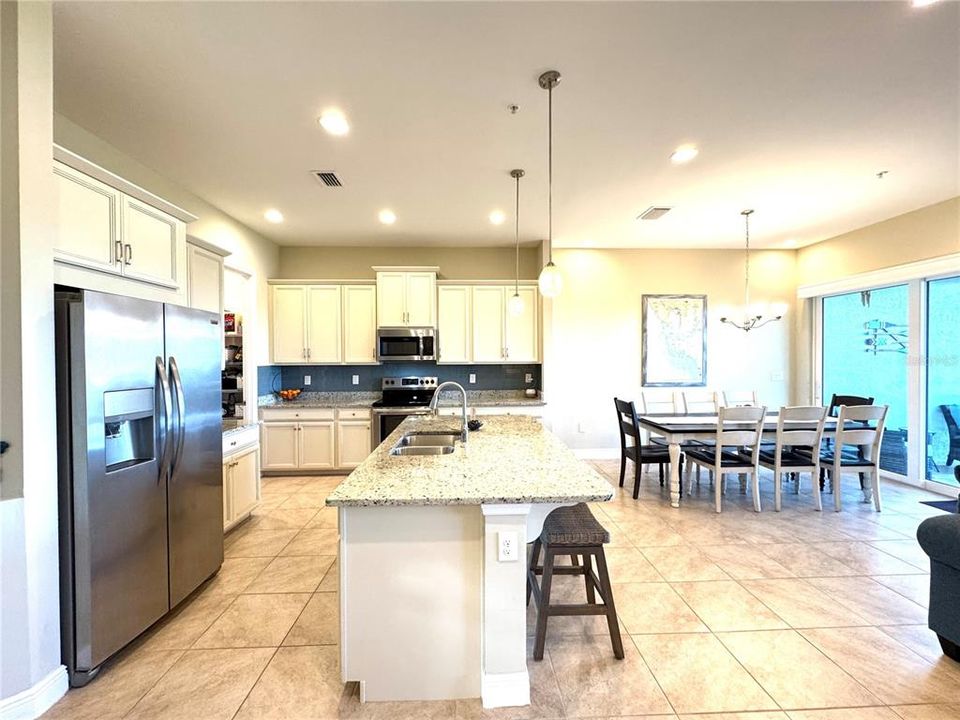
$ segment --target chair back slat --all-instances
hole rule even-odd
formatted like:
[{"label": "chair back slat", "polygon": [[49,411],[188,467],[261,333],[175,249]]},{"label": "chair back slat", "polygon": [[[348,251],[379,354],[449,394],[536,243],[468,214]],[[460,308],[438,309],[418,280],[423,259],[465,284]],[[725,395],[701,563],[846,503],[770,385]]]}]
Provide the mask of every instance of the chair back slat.
[{"label": "chair back slat", "polygon": [[[784,447],[798,447],[811,448],[813,458],[811,462],[815,464],[819,462],[819,454],[827,411],[827,407],[819,406],[786,406],[780,408],[779,415],[775,452],[777,459],[781,457]],[[815,423],[814,429],[806,430],[791,429],[791,425],[796,423]]]},{"label": "chair back slat", "polygon": [[739,429],[737,430],[723,430],[718,433],[717,444],[724,446],[749,446],[758,443],[758,435],[756,429]]},{"label": "chair back slat", "polygon": [[641,430],[639,426],[635,405],[632,401],[624,401],[617,398],[614,398],[621,443],[622,448],[628,447],[627,438],[633,438],[633,445],[640,444],[641,438]]},{"label": "chair back slat", "polygon": [[869,397],[850,395],[843,395],[833,394],[828,407],[828,416],[836,417],[839,411],[840,405],[845,405],[849,407],[873,405],[874,401],[874,397]]},{"label": "chair back slat", "polygon": [[841,406],[841,410],[844,414],[845,419],[849,421],[858,421],[862,422],[879,420],[885,416],[887,406],[863,405],[865,406]]},{"label": "chair back slat", "polygon": [[660,395],[648,392],[642,392],[640,395],[640,412],[643,414],[673,414],[682,411],[682,408],[678,408],[674,397],[670,395]]}]

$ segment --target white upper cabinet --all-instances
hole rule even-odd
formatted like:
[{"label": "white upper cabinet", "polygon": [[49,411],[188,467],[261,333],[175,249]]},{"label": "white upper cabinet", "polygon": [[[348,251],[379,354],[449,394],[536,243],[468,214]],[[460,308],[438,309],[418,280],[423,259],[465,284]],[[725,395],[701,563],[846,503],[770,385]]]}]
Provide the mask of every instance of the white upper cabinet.
[{"label": "white upper cabinet", "polygon": [[185,264],[185,225],[174,218],[131,197],[124,196],[122,210],[123,235],[122,239],[123,253],[122,263],[124,276],[173,288],[178,287]]},{"label": "white upper cabinet", "polygon": [[438,290],[438,321],[439,363],[468,363],[472,360],[471,313],[472,288],[468,286],[440,286]]},{"label": "white upper cabinet", "polygon": [[376,287],[371,285],[343,285],[342,292],[343,328],[343,362],[350,364],[377,363],[376,352]]},{"label": "white upper cabinet", "polygon": [[191,308],[204,310],[221,315],[223,311],[224,283],[224,269],[223,254],[199,245],[195,241],[188,241],[187,248],[187,269],[188,303]]},{"label": "white upper cabinet", "polygon": [[370,284],[287,284],[282,281],[270,281],[270,303],[269,316],[272,362],[295,364],[356,364],[376,362],[376,288]]},{"label": "white upper cabinet", "polygon": [[473,290],[473,362],[503,362],[505,358],[504,327],[505,300],[503,287],[495,286],[476,286]]},{"label": "white upper cabinet", "polygon": [[[539,332],[538,311],[539,299],[537,287],[520,287],[517,291],[523,302],[523,311],[515,316],[508,310],[505,315],[505,360],[510,363],[530,363],[539,362]],[[507,305],[515,292],[514,288],[505,288],[505,294]]]},{"label": "white upper cabinet", "polygon": [[306,287],[297,285],[276,285],[270,287],[270,329],[272,361],[276,363],[306,363],[307,336],[306,331]]},{"label": "white upper cabinet", "polygon": [[439,346],[441,363],[540,363],[539,308],[539,296],[536,286],[528,284],[520,286],[518,292],[523,301],[523,311],[515,316],[509,313],[508,304],[515,290],[514,286],[494,285],[454,285],[443,284],[438,287]]},{"label": "white upper cabinet", "polygon": [[435,269],[391,269],[375,268],[377,272],[377,322],[379,327],[436,327],[436,312],[437,294]]},{"label": "white upper cabinet", "polygon": [[58,146],[54,146],[53,173],[57,190],[58,228],[54,245],[55,281],[84,288],[189,305],[186,235],[186,223],[197,219],[193,215],[110,172]]},{"label": "white upper cabinet", "polygon": [[121,192],[61,163],[54,163],[54,175],[58,191],[59,226],[55,253],[59,261],[99,270],[118,273],[122,256],[122,245],[120,241],[120,216]]},{"label": "white upper cabinet", "polygon": [[312,363],[339,363],[341,359],[341,290],[339,285],[312,285],[306,287],[307,309],[307,329],[306,360]]}]

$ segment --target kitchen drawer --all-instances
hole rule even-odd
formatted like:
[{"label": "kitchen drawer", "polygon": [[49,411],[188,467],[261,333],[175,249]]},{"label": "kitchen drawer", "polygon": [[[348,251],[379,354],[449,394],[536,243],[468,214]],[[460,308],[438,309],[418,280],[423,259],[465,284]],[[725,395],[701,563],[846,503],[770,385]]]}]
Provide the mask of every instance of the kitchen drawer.
[{"label": "kitchen drawer", "polygon": [[337,410],[337,420],[367,420],[371,418],[371,410],[364,408],[345,408]]},{"label": "kitchen drawer", "polygon": [[473,410],[477,416],[489,415],[520,415],[534,417],[543,417],[543,406],[488,406],[486,407],[477,407]]},{"label": "kitchen drawer", "polygon": [[223,436],[223,455],[227,456],[249,447],[257,444],[259,440],[259,431],[257,425],[252,425],[225,435]]},{"label": "kitchen drawer", "polygon": [[288,422],[300,420],[334,420],[335,412],[333,409],[321,408],[304,408],[263,408],[261,411],[261,417],[264,422],[277,421],[284,421]]}]

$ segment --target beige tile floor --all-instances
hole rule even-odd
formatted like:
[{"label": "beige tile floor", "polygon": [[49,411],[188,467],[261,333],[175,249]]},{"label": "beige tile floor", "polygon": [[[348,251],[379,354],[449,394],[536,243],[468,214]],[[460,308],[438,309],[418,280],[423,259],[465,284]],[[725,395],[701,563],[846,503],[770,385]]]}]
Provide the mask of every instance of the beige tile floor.
[{"label": "beige tile floor", "polygon": [[[927,563],[913,536],[921,519],[939,512],[918,504],[924,492],[892,484],[884,485],[885,511],[879,515],[860,502],[852,480],[844,490],[844,512],[815,513],[808,488],[785,492],[783,512],[772,512],[772,483],[766,475],[763,484],[764,513],[754,514],[749,497],[730,481],[721,516],[713,512],[712,492],[706,480],[675,511],[653,475],[645,476],[640,501],[618,488],[614,501],[592,508],[613,536],[608,555],[626,654],[624,661],[613,659],[604,618],[552,618],[544,661],[530,661],[532,705],[484,712],[478,700],[360,704],[356,684],[344,686],[339,681],[336,512],[322,503],[339,478],[266,478],[263,502],[252,519],[226,537],[223,569],[171,617],[106,666],[100,677],[86,688],[69,692],[45,717],[78,720],[107,718],[226,720],[357,718],[407,720],[655,717],[707,720],[960,720],[960,665],[944,658],[926,625]],[[582,582],[562,575],[554,580],[557,596],[569,601],[582,599]],[[615,483],[619,463],[598,460],[594,465]],[[528,613],[528,635],[532,636],[534,611]]]}]

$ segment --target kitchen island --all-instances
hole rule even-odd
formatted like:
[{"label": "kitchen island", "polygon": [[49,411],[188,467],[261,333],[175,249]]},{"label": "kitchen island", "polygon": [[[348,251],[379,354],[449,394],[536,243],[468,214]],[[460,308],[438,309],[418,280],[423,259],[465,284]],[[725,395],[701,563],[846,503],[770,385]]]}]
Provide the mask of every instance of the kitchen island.
[{"label": "kitchen island", "polygon": [[481,431],[470,433],[467,443],[457,441],[449,454],[398,456],[390,452],[409,433],[460,432],[460,417],[422,416],[407,418],[327,499],[327,504],[339,507],[340,545],[341,666],[344,681],[360,681],[362,700],[427,700],[481,697],[485,707],[529,705],[529,680],[526,663],[526,543],[538,537],[547,514],[558,506],[610,500],[613,488],[534,418],[519,416],[488,416]]}]

